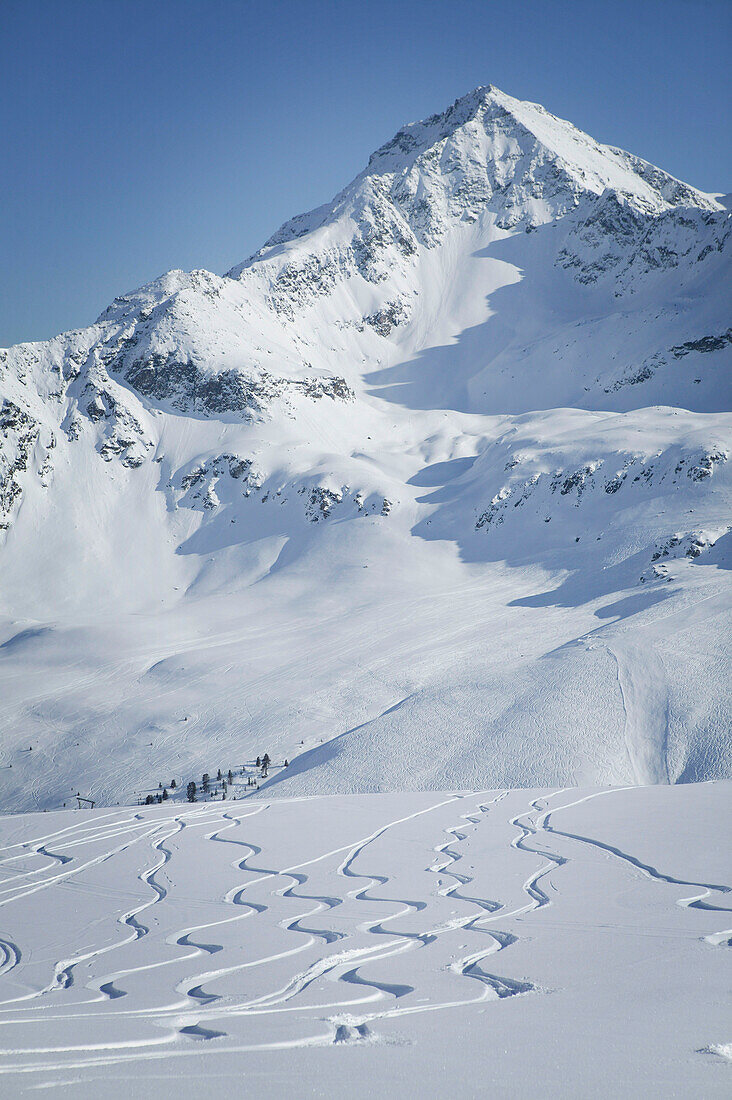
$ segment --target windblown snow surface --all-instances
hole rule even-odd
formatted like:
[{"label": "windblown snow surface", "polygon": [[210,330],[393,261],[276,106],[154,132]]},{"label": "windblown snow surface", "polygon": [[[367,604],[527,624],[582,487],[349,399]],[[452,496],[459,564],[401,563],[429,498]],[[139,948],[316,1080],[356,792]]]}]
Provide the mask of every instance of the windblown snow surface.
[{"label": "windblown snow surface", "polygon": [[732,1032],[729,1005],[732,896],[728,850],[732,783],[616,789],[428,792],[215,802],[177,806],[14,815],[0,821],[0,1092],[8,1097],[48,1090],[63,1096],[200,1096],[202,1088],[236,1096],[369,1097],[530,1097],[729,1096]]}]

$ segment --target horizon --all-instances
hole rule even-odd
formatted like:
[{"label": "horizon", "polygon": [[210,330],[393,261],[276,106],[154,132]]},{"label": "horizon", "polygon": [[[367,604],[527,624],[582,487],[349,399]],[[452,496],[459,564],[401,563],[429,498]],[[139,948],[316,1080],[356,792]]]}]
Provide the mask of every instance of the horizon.
[{"label": "horizon", "polygon": [[[639,12],[629,3],[602,3],[590,11],[574,0],[548,12],[532,0],[517,21],[505,0],[488,5],[460,0],[446,25],[442,4],[409,5],[397,15],[380,1],[370,8],[371,19],[356,11],[333,13],[328,4],[282,3],[276,16],[219,0],[210,3],[134,0],[103,10],[86,0],[74,0],[61,10],[50,0],[26,3],[9,0],[2,13],[5,156],[0,234],[15,262],[4,265],[0,291],[0,346],[42,339],[91,324],[113,299],[172,269],[227,271],[255,252],[285,220],[327,202],[365,167],[369,155],[406,124],[428,118],[478,87],[492,85],[517,99],[539,103],[600,142],[627,150],[702,191],[721,195],[730,189],[730,144],[719,140],[726,121],[729,81],[724,63],[732,22],[731,6],[711,0],[654,1]],[[155,16],[140,35],[139,23],[154,10]]]}]

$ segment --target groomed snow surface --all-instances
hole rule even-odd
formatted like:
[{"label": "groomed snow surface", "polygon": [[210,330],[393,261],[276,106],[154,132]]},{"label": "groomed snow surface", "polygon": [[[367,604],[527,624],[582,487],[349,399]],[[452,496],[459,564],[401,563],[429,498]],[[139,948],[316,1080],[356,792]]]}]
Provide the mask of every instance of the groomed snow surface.
[{"label": "groomed snow surface", "polygon": [[385,794],[218,802],[5,816],[0,822],[0,1095],[11,1097],[45,1090],[68,1096],[253,1095],[268,1097],[701,1096],[729,1096],[732,1029],[729,1006],[732,901],[729,835],[732,782],[680,786]]}]

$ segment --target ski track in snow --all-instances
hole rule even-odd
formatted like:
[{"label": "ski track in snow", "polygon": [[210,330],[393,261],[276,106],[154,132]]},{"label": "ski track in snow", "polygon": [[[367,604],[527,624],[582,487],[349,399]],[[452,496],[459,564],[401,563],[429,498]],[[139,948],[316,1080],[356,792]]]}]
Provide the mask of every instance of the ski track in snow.
[{"label": "ski track in snow", "polygon": [[[560,829],[549,823],[552,815],[571,807],[608,793],[601,791],[564,806],[545,810],[538,819],[538,827],[548,833],[570,839],[608,853],[639,872],[650,880],[655,882],[702,889],[701,894],[678,899],[676,904],[683,908],[694,908],[713,912],[732,913],[732,905],[713,904],[705,899],[717,894],[732,903],[732,886],[728,885],[693,881],[674,876],[658,870],[653,866],[609,843]],[[732,935],[732,927],[708,935],[704,938],[711,944],[728,946]]]},{"label": "ski track in snow", "polygon": [[[448,1012],[544,991],[539,980],[486,970],[487,959],[507,950],[505,972],[530,918],[535,935],[544,909],[561,904],[562,873],[577,844],[610,857],[635,878],[702,891],[676,901],[684,909],[728,914],[731,886],[671,875],[610,842],[557,826],[556,819],[579,805],[619,792],[606,788],[556,805],[567,789],[536,796],[516,812],[521,792],[456,793],[383,821],[357,840],[313,853],[285,866],[259,842],[293,803],[250,803],[244,811],[211,803],[159,818],[138,814],[101,815],[1,849],[3,926],[0,930],[0,977],[16,976],[16,989],[23,989],[24,924],[13,925],[13,908],[42,891],[73,892],[78,904],[88,894],[106,905],[105,918],[78,928],[78,939],[50,969],[49,980],[14,996],[8,986],[0,1002],[0,1076],[44,1074],[226,1052],[239,1054],[332,1045],[339,1046],[387,1041],[379,1032],[389,1022],[434,1012]],[[496,896],[483,896],[466,858],[478,859],[487,822],[505,831],[505,856],[511,859],[513,885],[496,875]],[[193,867],[217,867],[214,919],[174,926],[178,908],[201,907],[184,873]],[[129,876],[126,861],[145,843],[151,852],[134,878],[151,896],[126,907],[123,881],[114,889],[95,879],[115,859]],[[82,1026],[91,1038],[85,1044],[33,1042],[55,1026],[66,1030]],[[135,963],[109,972],[105,965],[116,951]],[[92,937],[104,923],[121,926],[124,936]],[[276,1040],[266,1038],[260,1020],[279,1020]],[[418,856],[408,865],[393,855],[399,845]],[[731,932],[707,934],[709,944],[728,943]],[[430,847],[423,840],[438,826],[444,837]],[[486,937],[465,953],[465,937]],[[539,865],[517,880],[527,858]],[[12,1034],[23,1039],[8,1045],[1,1037]],[[501,899],[504,884],[513,900]],[[24,860],[44,862],[25,869]]]}]

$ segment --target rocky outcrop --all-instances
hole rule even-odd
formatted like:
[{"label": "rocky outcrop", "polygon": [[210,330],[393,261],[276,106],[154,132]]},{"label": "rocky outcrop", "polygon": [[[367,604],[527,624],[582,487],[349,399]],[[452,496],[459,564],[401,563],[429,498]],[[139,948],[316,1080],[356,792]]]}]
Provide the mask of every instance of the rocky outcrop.
[{"label": "rocky outcrop", "polygon": [[364,318],[365,323],[381,336],[387,339],[394,328],[408,324],[411,314],[411,309],[408,299],[402,296],[385,304],[381,309]]},{"label": "rocky outcrop", "polygon": [[557,264],[570,271],[579,283],[587,286],[611,279],[615,294],[634,293],[639,283],[652,275],[673,270],[681,264],[694,265],[699,264],[724,251],[729,245],[732,222],[727,212],[683,207],[661,210],[647,209],[635,199],[608,188],[600,197],[587,196],[582,204],[586,212],[579,217],[557,257]]},{"label": "rocky outcrop", "polygon": [[176,352],[150,353],[145,356],[129,357],[131,342],[127,341],[124,350],[117,352],[108,364],[110,370],[121,375],[141,395],[156,403],[165,403],[182,412],[213,417],[223,414],[237,414],[246,419],[264,415],[273,399],[301,394],[310,399],[350,400],[354,395],[342,376],[291,378],[277,377],[263,370],[250,374],[244,370],[226,369],[214,372],[190,358],[184,359]]},{"label": "rocky outcrop", "polygon": [[225,479],[229,484],[229,489],[244,497],[261,488],[264,477],[255,467],[252,459],[235,454],[225,453],[195,464],[184,473],[180,470],[168,485],[175,493],[178,506],[208,511],[217,508],[221,502],[217,487]]},{"label": "rocky outcrop", "polygon": [[[0,530],[5,530],[10,526],[11,518],[20,503],[23,491],[23,477],[29,469],[32,454],[40,433],[40,424],[34,417],[11,401],[5,399],[0,406]],[[44,465],[44,479],[51,468]]]},{"label": "rocky outcrop", "polygon": [[[565,498],[577,508],[581,507],[586,496],[592,499],[592,507],[602,507],[602,498],[613,497],[631,488],[658,488],[664,485],[674,487],[682,480],[693,483],[702,482],[712,477],[716,469],[727,461],[727,454],[720,449],[710,448],[680,453],[677,448],[671,447],[652,458],[641,455],[628,455],[620,468],[609,477],[607,471],[610,461],[617,461],[619,456],[601,457],[585,462],[579,468],[536,472],[523,478],[515,473],[510,482],[501,486],[492,498],[488,507],[478,511],[475,526],[475,530],[488,530],[499,526],[512,518],[515,509],[533,507],[537,519],[549,523],[557,512],[552,498]],[[511,469],[519,469],[524,463],[520,460],[509,465]],[[618,500],[625,504],[625,495]]]}]

